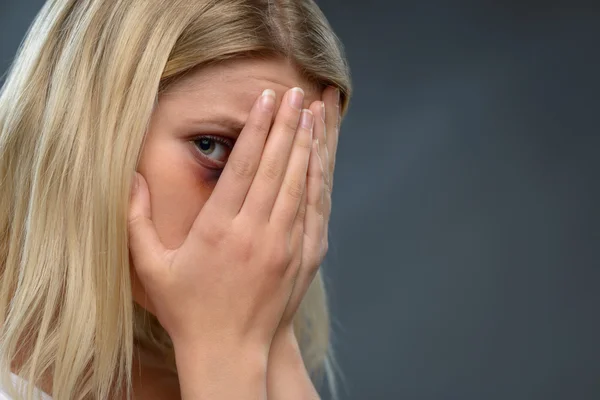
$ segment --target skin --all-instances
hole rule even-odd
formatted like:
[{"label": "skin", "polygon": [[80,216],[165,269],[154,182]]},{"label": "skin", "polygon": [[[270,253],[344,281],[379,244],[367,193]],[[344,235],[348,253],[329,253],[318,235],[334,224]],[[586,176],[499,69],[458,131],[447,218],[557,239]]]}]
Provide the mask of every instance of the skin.
[{"label": "skin", "polygon": [[[135,301],[157,316],[174,341],[180,381],[161,378],[162,371],[145,367],[138,359],[140,374],[134,374],[134,393],[142,398],[233,398],[241,394],[246,398],[318,398],[302,362],[291,322],[327,250],[327,226],[331,209],[331,188],[339,125],[338,94],[331,87],[323,90],[304,80],[293,65],[282,59],[267,60],[236,60],[195,71],[162,95],[153,116],[138,168],[139,175],[133,190],[130,223],[131,250],[135,268],[133,288]],[[266,88],[275,93],[273,111],[265,111],[257,100]],[[288,101],[297,86],[303,89],[304,97],[299,108],[290,107]],[[298,126],[303,114],[314,121],[309,130]],[[226,139],[226,144],[216,143],[203,134]],[[227,296],[240,296],[240,303],[222,300]],[[229,146],[239,139],[239,145],[233,153]],[[288,249],[284,255],[273,253],[273,249]],[[222,273],[224,267],[231,268],[231,276]],[[249,167],[242,170],[233,168],[241,165]],[[243,165],[239,160],[255,160]]]},{"label": "skin", "polygon": [[[161,242],[167,249],[175,249],[182,245],[200,211],[212,193],[219,179],[220,170],[210,169],[215,167],[198,156],[196,147],[189,141],[197,136],[206,135],[222,136],[232,141],[236,140],[258,96],[266,89],[273,89],[277,95],[276,105],[278,109],[286,91],[295,87],[301,87],[305,93],[304,108],[308,108],[310,104],[321,99],[320,90],[302,79],[293,66],[283,61],[238,60],[201,69],[185,78],[160,98],[158,107],[154,112],[137,171],[146,179],[150,192],[152,219]],[[225,119],[238,127],[232,129],[218,122]]]}]

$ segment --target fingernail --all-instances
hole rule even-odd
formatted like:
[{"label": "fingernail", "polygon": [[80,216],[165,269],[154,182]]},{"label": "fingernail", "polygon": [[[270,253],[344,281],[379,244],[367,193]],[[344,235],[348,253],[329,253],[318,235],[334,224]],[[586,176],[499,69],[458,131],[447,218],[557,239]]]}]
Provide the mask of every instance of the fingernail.
[{"label": "fingernail", "polygon": [[300,88],[297,87],[292,89],[291,90],[288,95],[288,101],[290,106],[298,110],[301,110],[302,108],[304,97],[304,91]]},{"label": "fingernail", "polygon": [[266,111],[272,111],[274,108],[276,95],[274,91],[270,89],[267,89],[263,91],[260,101],[261,107]]},{"label": "fingernail", "polygon": [[322,108],[322,113],[323,121],[324,125],[323,134],[324,139],[327,139],[327,131],[326,116],[325,111],[326,113],[326,107],[324,102],[321,102]]},{"label": "fingernail", "polygon": [[314,116],[313,114],[310,110],[306,109],[302,111],[301,122],[301,126],[306,129],[312,131],[314,123]]},{"label": "fingernail", "polygon": [[322,114],[322,118],[324,123],[326,119],[326,113],[325,115],[326,111],[325,104],[324,102],[321,102]]},{"label": "fingernail", "polygon": [[338,88],[334,86],[328,86],[333,89],[334,89],[336,98],[336,103],[335,103],[339,108],[340,102],[340,92],[339,88]]},{"label": "fingernail", "polygon": [[135,172],[133,179],[131,190],[131,195],[135,194],[138,190],[139,186],[139,179],[138,174],[139,173]]}]

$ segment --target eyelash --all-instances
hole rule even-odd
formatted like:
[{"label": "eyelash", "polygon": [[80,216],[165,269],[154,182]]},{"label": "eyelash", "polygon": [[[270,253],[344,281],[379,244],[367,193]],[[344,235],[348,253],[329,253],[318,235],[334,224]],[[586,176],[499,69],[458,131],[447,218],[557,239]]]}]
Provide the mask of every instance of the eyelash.
[{"label": "eyelash", "polygon": [[208,139],[226,146],[229,150],[230,153],[233,148],[235,142],[220,136],[208,135],[202,135],[195,138],[191,141],[195,148],[196,152],[202,159],[207,161],[214,166],[212,169],[223,169],[226,162],[221,164],[217,163],[212,159],[203,154],[198,147],[196,143],[203,139]]}]

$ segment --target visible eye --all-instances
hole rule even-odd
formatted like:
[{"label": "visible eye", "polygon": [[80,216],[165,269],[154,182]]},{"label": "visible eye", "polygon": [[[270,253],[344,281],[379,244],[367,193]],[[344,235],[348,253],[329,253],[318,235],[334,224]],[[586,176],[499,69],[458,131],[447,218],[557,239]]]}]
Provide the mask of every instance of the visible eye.
[{"label": "visible eye", "polygon": [[233,142],[222,137],[214,136],[202,136],[193,140],[193,142],[201,156],[207,159],[212,163],[214,163],[216,168],[221,168],[225,165],[233,147]]}]

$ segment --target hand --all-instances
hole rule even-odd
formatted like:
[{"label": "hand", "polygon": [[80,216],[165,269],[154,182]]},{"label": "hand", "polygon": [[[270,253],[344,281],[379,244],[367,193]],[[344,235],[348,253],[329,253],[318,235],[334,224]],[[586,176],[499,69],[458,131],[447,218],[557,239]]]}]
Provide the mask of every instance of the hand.
[{"label": "hand", "polygon": [[313,150],[307,178],[307,192],[304,198],[299,215],[304,215],[304,220],[298,222],[304,224],[304,237],[301,256],[302,261],[299,273],[289,302],[272,343],[269,355],[267,371],[268,398],[275,400],[280,399],[319,399],[319,396],[307,372],[293,328],[293,319],[326,254],[328,247],[328,224],[331,211],[331,193],[339,133],[340,118],[339,95],[335,88],[327,88],[322,95],[323,102],[319,101],[312,104],[310,108],[315,116],[314,136],[318,143],[318,149]]},{"label": "hand", "polygon": [[161,244],[151,219],[148,187],[143,177],[137,173],[137,184],[132,195],[129,220],[130,248],[134,266],[154,307],[156,316],[175,343],[211,345],[255,343],[268,349],[287,303],[302,260],[295,249],[301,245],[304,226],[298,223],[298,211],[304,192],[311,150],[313,118],[311,111],[302,110],[303,92],[292,89],[286,93],[270,133],[275,101],[273,92],[267,90],[255,104],[217,185],[196,219],[184,243],[177,250],[168,250]]},{"label": "hand", "polygon": [[[303,243],[301,249],[301,266],[290,299],[278,328],[278,333],[287,330],[291,330],[293,319],[328,250],[328,226],[331,213],[333,178],[339,135],[340,117],[340,99],[338,89],[329,86],[323,93],[322,100],[314,102],[310,107],[315,117],[314,134],[314,141],[316,145],[313,150],[308,171],[306,193],[300,206],[297,223],[304,225]],[[293,336],[286,332],[283,336],[289,337]]]}]

